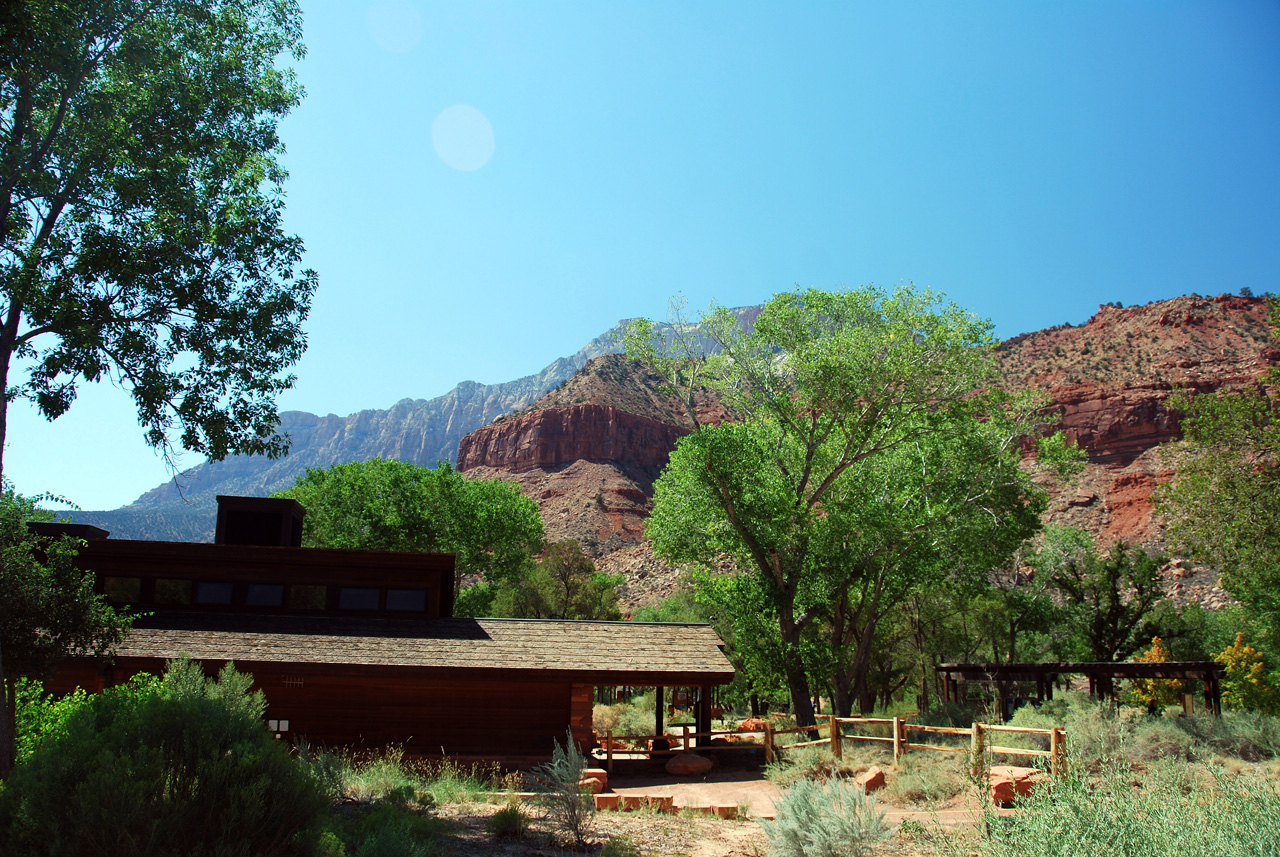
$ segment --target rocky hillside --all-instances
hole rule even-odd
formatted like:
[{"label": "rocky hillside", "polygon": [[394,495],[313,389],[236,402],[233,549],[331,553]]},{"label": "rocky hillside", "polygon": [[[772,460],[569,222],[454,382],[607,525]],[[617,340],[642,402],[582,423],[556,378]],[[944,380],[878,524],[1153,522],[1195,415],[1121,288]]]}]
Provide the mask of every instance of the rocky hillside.
[{"label": "rocky hillside", "polygon": [[454,461],[460,439],[502,415],[528,407],[569,378],[591,358],[618,350],[615,334],[626,324],[625,320],[569,357],[557,359],[538,373],[508,382],[488,385],[466,380],[444,395],[430,400],[405,399],[386,410],[367,410],[344,417],[293,411],[282,412],[280,429],[291,439],[290,454],[274,461],[260,457],[234,456],[222,462],[202,464],[149,491],[129,505],[117,510],[75,513],[74,520],[101,526],[121,538],[212,542],[217,494],[260,496],[291,486],[306,469],[378,457],[396,458],[431,467],[440,460]]},{"label": "rocky hillside", "polygon": [[[291,485],[306,469],[378,457],[395,458],[431,467],[443,460],[453,462],[462,437],[506,414],[534,405],[581,369],[592,358],[620,351],[618,335],[630,321],[625,319],[572,355],[555,361],[536,374],[508,382],[488,385],[466,380],[444,396],[428,400],[405,399],[386,410],[368,410],[343,417],[294,411],[281,413],[281,430],[291,438],[290,454],[278,460],[239,456],[222,462],[202,464],[142,495],[134,503],[116,510],[76,512],[74,520],[103,527],[119,538],[191,541],[213,540],[216,494],[263,496]],[[653,409],[663,407],[652,394],[647,405],[637,401],[617,402],[620,411],[661,420],[669,419]],[[732,310],[748,330],[761,308],[745,307]],[[618,438],[624,447],[634,440],[627,432],[643,430],[633,425]],[[673,330],[663,324],[663,334],[670,339]]]},{"label": "rocky hillside", "polygon": [[[1060,326],[1012,338],[998,348],[1001,376],[1010,389],[1034,388],[1046,391],[1065,431],[1088,451],[1088,465],[1081,477],[1053,498],[1047,520],[1092,529],[1103,547],[1118,538],[1160,549],[1163,540],[1151,503],[1151,491],[1171,473],[1157,446],[1177,434],[1177,418],[1164,403],[1173,389],[1188,388],[1206,392],[1252,384],[1270,367],[1280,364],[1280,350],[1271,343],[1265,300],[1230,296],[1207,298],[1191,296],[1130,308],[1103,306],[1084,326]],[[540,504],[550,539],[577,538],[605,570],[627,575],[626,602],[633,606],[664,595],[674,587],[678,575],[653,558],[641,534],[654,479],[678,437],[690,430],[684,417],[657,392],[657,381],[614,355],[590,362],[558,390],[519,413],[482,428],[460,442],[458,469],[473,477],[513,479]],[[1218,605],[1225,599],[1207,570],[1176,562],[1166,570],[1172,595]],[[712,400],[698,402],[708,416],[723,417]]]}]

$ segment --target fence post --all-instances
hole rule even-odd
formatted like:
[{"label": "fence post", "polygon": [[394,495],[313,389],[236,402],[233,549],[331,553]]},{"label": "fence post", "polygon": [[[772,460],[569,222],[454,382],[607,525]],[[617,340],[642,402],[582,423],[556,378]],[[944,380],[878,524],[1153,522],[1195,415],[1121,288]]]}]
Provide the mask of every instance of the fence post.
[{"label": "fence post", "polygon": [[840,725],[836,715],[832,714],[830,717],[830,747],[833,757],[837,759],[842,758],[842,737]]},{"label": "fence post", "polygon": [[773,741],[773,729],[772,724],[766,722],[765,729],[765,755],[767,763],[773,763],[775,756]]},{"label": "fence post", "polygon": [[688,736],[689,738],[689,727],[686,725],[682,726],[683,731],[682,736],[682,751],[688,751],[689,747]]},{"label": "fence post", "polygon": [[971,774],[975,780],[981,776],[984,768],[983,757],[983,737],[982,725],[975,721],[972,726],[970,761]]},{"label": "fence post", "polygon": [[898,716],[892,717],[892,736],[893,758],[896,764],[903,751],[902,744],[901,718]]},{"label": "fence post", "polygon": [[1062,773],[1062,760],[1064,745],[1062,731],[1061,727],[1054,727],[1051,732],[1050,739],[1050,747],[1051,775],[1056,778]]},{"label": "fence post", "polygon": [[613,748],[612,729],[606,730],[606,756],[607,764],[606,768],[609,776],[613,775]]}]

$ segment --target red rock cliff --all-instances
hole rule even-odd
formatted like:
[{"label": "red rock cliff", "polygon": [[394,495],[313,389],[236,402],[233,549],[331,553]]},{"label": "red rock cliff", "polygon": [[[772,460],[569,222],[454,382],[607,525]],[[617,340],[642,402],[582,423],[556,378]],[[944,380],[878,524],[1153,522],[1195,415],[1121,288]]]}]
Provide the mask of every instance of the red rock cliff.
[{"label": "red rock cliff", "polygon": [[610,405],[582,404],[573,407],[536,410],[479,429],[460,441],[456,470],[463,472],[479,467],[495,468],[518,474],[535,468],[552,469],[580,460],[610,462],[626,471],[656,477],[663,467],[678,438],[688,433],[688,429],[626,412]]}]

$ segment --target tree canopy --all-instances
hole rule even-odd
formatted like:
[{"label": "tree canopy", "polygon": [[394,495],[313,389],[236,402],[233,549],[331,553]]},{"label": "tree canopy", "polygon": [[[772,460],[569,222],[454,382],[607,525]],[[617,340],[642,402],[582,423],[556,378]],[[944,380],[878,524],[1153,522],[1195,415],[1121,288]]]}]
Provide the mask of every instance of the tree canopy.
[{"label": "tree canopy", "polygon": [[[1213,565],[1222,573],[1222,586],[1249,609],[1263,627],[1273,651],[1280,643],[1280,403],[1274,387],[1260,385],[1231,394],[1182,396],[1172,402],[1185,410],[1182,440],[1168,445],[1175,467],[1174,479],[1158,493],[1160,508],[1168,517],[1167,533],[1171,546]],[[1273,330],[1280,310],[1273,301]],[[1267,380],[1274,384],[1279,379],[1274,372]]]},{"label": "tree canopy", "polygon": [[69,538],[41,539],[29,531],[27,521],[48,519],[33,503],[6,486],[0,496],[0,610],[0,748],[0,777],[7,773],[15,758],[15,725],[17,681],[20,677],[47,679],[59,659],[74,655],[106,655],[121,641],[131,622],[115,612],[100,595],[94,595],[94,573],[81,570],[76,563],[77,540]]},{"label": "tree canopy", "polygon": [[444,461],[435,470],[401,461],[378,458],[320,469],[309,468],[293,487],[272,496],[295,499],[307,509],[303,546],[336,548],[456,553],[458,576],[476,574],[495,584],[519,573],[523,565],[543,546],[543,526],[536,503],[520,494],[516,484],[499,480],[466,480]]},{"label": "tree canopy", "polygon": [[169,454],[175,444],[217,460],[231,453],[282,453],[275,397],[294,382],[285,372],[306,347],[301,325],[308,311],[317,275],[299,268],[304,245],[282,229],[284,195],[277,122],[301,100],[302,90],[280,55],[302,58],[301,14],[295,0],[71,0],[55,3],[6,3],[0,47],[0,432],[3,449],[7,403],[27,398],[50,420],[71,407],[78,383],[110,379],[131,392],[147,442]]},{"label": "tree canopy", "polygon": [[[628,352],[666,375],[672,391],[688,403],[691,383],[713,386],[740,422],[704,426],[681,440],[655,490],[655,505],[646,532],[664,559],[702,567],[705,578],[715,577],[722,557],[731,557],[740,573],[725,607],[746,603],[737,639],[758,641],[759,655],[784,676],[799,722],[813,723],[812,697],[805,660],[820,659],[832,677],[838,708],[847,709],[855,696],[868,705],[867,673],[875,629],[889,608],[923,585],[958,576],[976,583],[1037,527],[1038,492],[1019,468],[1019,440],[1033,431],[1034,402],[1014,400],[995,389],[990,325],[931,292],[904,286],[889,292],[872,286],[842,293],[808,290],[779,295],[767,303],[749,332],[725,309],[703,315],[698,335],[681,341],[714,341],[716,354],[674,351],[649,322],[641,320],[629,331]],[[768,639],[760,637],[761,616],[776,630]],[[687,331],[689,323],[677,317],[671,327]]]}]

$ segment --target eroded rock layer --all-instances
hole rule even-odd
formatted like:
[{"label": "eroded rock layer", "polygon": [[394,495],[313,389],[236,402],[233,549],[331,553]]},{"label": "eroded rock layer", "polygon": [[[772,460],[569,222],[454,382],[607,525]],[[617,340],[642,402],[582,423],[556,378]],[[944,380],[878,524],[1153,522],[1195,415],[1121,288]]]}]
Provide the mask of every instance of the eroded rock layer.
[{"label": "eroded rock layer", "polygon": [[[1167,398],[1177,389],[1208,393],[1259,384],[1268,369],[1280,364],[1280,350],[1272,342],[1264,299],[1223,295],[1212,298],[1190,296],[1129,308],[1105,305],[1083,326],[1064,325],[1014,337],[997,349],[1002,383],[1011,389],[1044,390],[1062,429],[1088,452],[1088,464],[1080,477],[1069,485],[1055,488],[1046,521],[1084,527],[1096,533],[1101,548],[1119,539],[1157,549],[1163,548],[1162,532],[1151,501],[1153,490],[1173,473],[1159,445],[1178,435],[1178,415],[1168,407]],[[476,431],[461,441],[457,467],[471,476],[514,479],[540,504],[550,539],[576,538],[597,558],[601,568],[627,576],[625,600],[632,607],[669,594],[678,576],[652,557],[642,533],[655,479],[678,438],[692,429],[688,419],[660,390],[660,382],[614,354],[594,359],[559,388],[525,410]],[[1174,561],[1166,570],[1171,594],[1179,601],[1196,600],[1218,607],[1225,599],[1209,571]],[[695,404],[702,418],[718,421],[728,416],[714,400],[703,395]]]}]

